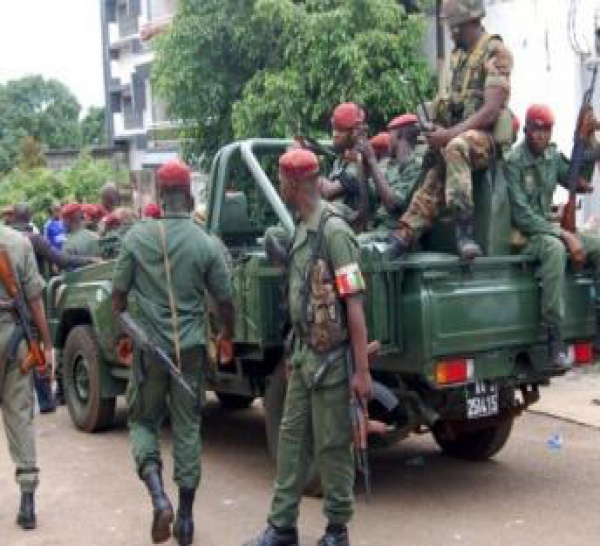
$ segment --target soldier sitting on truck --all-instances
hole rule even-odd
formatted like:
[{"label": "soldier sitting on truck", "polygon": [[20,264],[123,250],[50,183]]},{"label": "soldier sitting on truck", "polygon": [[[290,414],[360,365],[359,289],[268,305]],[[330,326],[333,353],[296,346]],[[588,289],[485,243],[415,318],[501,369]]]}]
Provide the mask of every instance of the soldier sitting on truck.
[{"label": "soldier sitting on truck", "polygon": [[396,258],[405,255],[424,233],[430,229],[444,201],[453,213],[456,221],[456,241],[458,254],[462,259],[469,260],[482,255],[482,250],[474,240],[474,210],[472,194],[473,172],[487,168],[493,158],[502,151],[508,151],[512,143],[511,113],[507,106],[510,94],[510,75],[512,67],[512,56],[499,37],[487,33],[480,22],[486,13],[483,0],[443,0],[442,13],[450,29],[456,48],[451,57],[451,83],[445,93],[439,94],[434,103],[434,126],[426,136],[433,160],[426,161],[428,169],[423,184],[414,195],[407,210],[402,216],[390,239],[390,258]]},{"label": "soldier sitting on truck", "polygon": [[[541,314],[548,330],[548,350],[551,364],[557,369],[568,369],[571,363],[563,344],[564,298],[563,292],[567,254],[578,265],[588,264],[592,266],[596,277],[600,279],[600,237],[570,233],[552,221],[552,198],[558,184],[565,185],[570,163],[550,141],[555,118],[550,109],[543,105],[533,105],[526,111],[525,140],[515,147],[508,156],[505,169],[509,192],[513,224],[526,238],[526,245],[522,252],[539,260],[539,271],[542,289]],[[600,289],[596,288],[596,322],[600,327]],[[587,192],[591,188],[583,178],[580,182],[579,191]],[[587,174],[591,175],[593,163],[588,157]]]},{"label": "soldier sitting on truck", "polygon": [[396,225],[400,216],[406,209],[420,177],[423,157],[422,147],[417,147],[420,130],[417,116],[412,114],[406,114],[394,118],[388,126],[390,133],[391,157],[386,167],[379,161],[379,169],[372,168],[372,164],[376,159],[369,148],[364,146],[363,154],[370,169],[373,185],[377,194],[379,205],[371,219],[371,230],[359,236],[359,242],[385,242]]},{"label": "soldier sitting on truck", "polygon": [[98,242],[98,236],[84,226],[84,217],[81,204],[77,203],[71,203],[64,206],[61,211],[61,215],[64,223],[67,234],[67,239],[64,248],[65,253],[72,255],[92,257],[101,257],[100,248]]}]

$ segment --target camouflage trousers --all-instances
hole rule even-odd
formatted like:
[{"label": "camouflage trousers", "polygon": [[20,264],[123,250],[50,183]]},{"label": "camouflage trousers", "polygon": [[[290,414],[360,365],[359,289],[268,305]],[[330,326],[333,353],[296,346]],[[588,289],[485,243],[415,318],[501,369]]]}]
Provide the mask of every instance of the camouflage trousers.
[{"label": "camouflage trousers", "polygon": [[461,134],[450,141],[443,152],[444,161],[429,169],[422,184],[416,191],[412,198],[407,210],[399,220],[398,230],[406,240],[417,241],[424,233],[430,229],[444,203],[456,213],[461,212],[469,212],[473,209],[472,184],[472,172],[487,168],[494,153],[494,144],[490,135],[482,131],[470,130]]}]

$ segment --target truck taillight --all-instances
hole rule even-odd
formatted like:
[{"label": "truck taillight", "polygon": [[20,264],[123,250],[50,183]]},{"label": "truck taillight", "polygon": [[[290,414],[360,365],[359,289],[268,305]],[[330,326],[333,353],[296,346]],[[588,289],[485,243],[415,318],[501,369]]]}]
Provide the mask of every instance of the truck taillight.
[{"label": "truck taillight", "polygon": [[445,385],[459,383],[464,383],[470,380],[473,376],[473,372],[474,368],[473,363],[473,359],[459,358],[454,359],[447,359],[443,361],[437,362],[435,372],[436,382],[441,385]]},{"label": "truck taillight", "polygon": [[571,351],[570,350],[573,362],[574,360],[574,364],[579,366],[592,364],[594,360],[594,355],[593,344],[589,341],[584,342],[577,342],[570,347]]}]

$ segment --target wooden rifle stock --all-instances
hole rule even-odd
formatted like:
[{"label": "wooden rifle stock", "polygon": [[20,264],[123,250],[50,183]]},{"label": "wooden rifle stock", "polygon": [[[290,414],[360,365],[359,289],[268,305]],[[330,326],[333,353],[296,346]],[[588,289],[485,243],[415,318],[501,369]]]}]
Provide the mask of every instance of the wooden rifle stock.
[{"label": "wooden rifle stock", "polygon": [[20,364],[20,370],[22,374],[26,374],[35,368],[42,374],[46,374],[46,362],[45,357],[39,342],[34,336],[31,328],[29,324],[29,319],[24,299],[15,278],[8,253],[3,247],[0,251],[0,281],[4,287],[8,295],[13,301],[14,311],[21,325],[28,348],[28,353],[26,357]]}]

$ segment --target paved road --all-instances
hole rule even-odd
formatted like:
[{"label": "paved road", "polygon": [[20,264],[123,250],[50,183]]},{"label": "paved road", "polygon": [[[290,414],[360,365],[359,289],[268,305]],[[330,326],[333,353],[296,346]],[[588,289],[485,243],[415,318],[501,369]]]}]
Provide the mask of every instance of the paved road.
[{"label": "paved road", "polygon": [[[600,430],[559,421],[548,416],[527,414],[518,421],[509,444],[493,462],[478,465],[454,461],[441,456],[429,436],[414,439],[373,456],[375,496],[368,505],[361,497],[352,530],[354,546],[591,546],[600,543]],[[3,434],[0,434],[0,546],[22,546],[133,546],[149,544],[149,513],[146,495],[133,471],[124,424],[105,434],[85,435],[73,430],[65,408],[56,414],[38,419],[40,462],[43,472],[38,505],[39,529],[25,534],[14,525],[17,492]],[[244,412],[226,413],[213,403],[205,420],[205,479],[195,510],[198,546],[237,546],[263,526],[274,471],[265,454],[260,406]],[[315,545],[323,524],[319,501],[306,498],[301,518],[302,546]],[[564,444],[559,451],[549,450],[546,439],[559,432]],[[167,476],[172,470],[167,457]],[[171,493],[176,492],[168,479]]]}]

